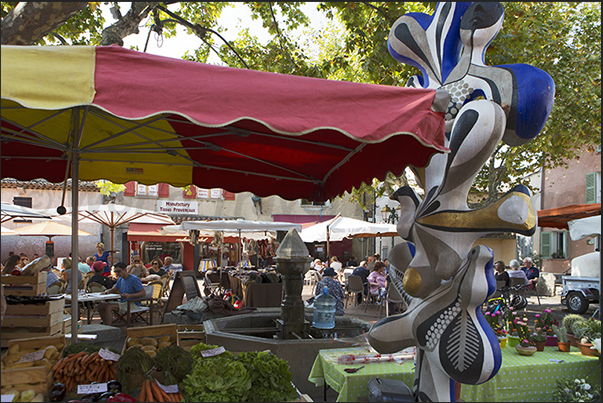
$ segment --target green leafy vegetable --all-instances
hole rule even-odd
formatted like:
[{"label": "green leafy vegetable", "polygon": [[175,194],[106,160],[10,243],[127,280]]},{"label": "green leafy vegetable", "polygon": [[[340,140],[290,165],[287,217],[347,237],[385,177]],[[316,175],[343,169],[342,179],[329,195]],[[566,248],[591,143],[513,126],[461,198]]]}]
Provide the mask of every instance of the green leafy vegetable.
[{"label": "green leafy vegetable", "polygon": [[258,351],[242,352],[236,359],[245,364],[248,371],[251,375],[252,384],[251,391],[248,401],[257,402],[277,402],[294,400],[298,398],[297,392],[292,382],[292,374],[287,362],[268,351],[256,352]]},{"label": "green leafy vegetable", "polygon": [[136,390],[137,385],[130,384],[130,379],[137,377],[142,381],[146,375],[153,367],[153,359],[139,347],[135,347],[127,350],[121,356],[116,365],[117,380],[121,383],[123,391],[129,394]]},{"label": "green leafy vegetable", "polygon": [[79,342],[65,347],[63,351],[63,358],[71,354],[76,354],[82,351],[85,351],[89,353],[93,353],[98,351],[102,348],[91,343]]},{"label": "green leafy vegetable", "polygon": [[160,371],[164,371],[166,376],[165,380],[166,384],[171,385],[180,383],[191,371],[193,366],[193,360],[191,353],[176,345],[173,345],[159,349],[153,360],[155,368]]}]

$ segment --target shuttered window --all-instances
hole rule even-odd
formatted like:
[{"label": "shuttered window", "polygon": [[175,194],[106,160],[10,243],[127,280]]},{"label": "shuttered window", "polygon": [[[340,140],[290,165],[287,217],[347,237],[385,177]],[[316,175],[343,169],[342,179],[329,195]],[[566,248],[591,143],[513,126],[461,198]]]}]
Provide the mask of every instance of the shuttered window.
[{"label": "shuttered window", "polygon": [[550,259],[551,257],[551,243],[552,233],[547,231],[543,231],[545,232],[541,232],[540,239],[540,252],[541,258],[546,259]]},{"label": "shuttered window", "polygon": [[600,203],[601,192],[600,187],[601,185],[600,172],[592,172],[586,174],[585,187],[585,202],[588,204],[596,203]]}]

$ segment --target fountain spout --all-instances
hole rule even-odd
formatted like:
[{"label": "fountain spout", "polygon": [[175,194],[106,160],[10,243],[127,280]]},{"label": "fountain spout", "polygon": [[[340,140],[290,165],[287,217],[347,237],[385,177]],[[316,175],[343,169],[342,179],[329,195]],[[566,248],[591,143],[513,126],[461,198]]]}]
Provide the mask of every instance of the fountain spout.
[{"label": "fountain spout", "polygon": [[311,260],[308,250],[298,233],[295,229],[290,229],[277,250],[275,259],[277,266],[277,271],[282,274],[283,282],[284,298],[281,304],[282,336],[285,339],[297,339],[304,331],[304,305],[302,299],[303,282],[305,274],[309,269],[309,264]]}]

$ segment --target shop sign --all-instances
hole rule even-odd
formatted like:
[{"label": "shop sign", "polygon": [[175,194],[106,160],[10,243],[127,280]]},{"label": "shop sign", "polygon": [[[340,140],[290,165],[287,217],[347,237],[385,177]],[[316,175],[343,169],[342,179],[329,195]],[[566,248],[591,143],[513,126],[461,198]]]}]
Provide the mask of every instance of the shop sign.
[{"label": "shop sign", "polygon": [[183,214],[198,215],[198,202],[194,201],[177,201],[161,200],[157,200],[157,213],[174,214]]}]

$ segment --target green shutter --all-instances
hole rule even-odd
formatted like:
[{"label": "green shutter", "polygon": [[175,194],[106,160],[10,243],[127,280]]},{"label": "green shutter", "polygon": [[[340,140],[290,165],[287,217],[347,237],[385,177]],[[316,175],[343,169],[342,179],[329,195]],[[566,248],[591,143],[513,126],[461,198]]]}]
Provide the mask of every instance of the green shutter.
[{"label": "green shutter", "polygon": [[565,229],[560,235],[564,236],[563,237],[563,249],[564,257],[565,259],[569,259],[569,231],[565,231]]},{"label": "green shutter", "polygon": [[546,259],[550,259],[551,257],[551,249],[552,233],[547,231],[543,231],[545,232],[541,232],[540,239],[540,254],[541,258]]},{"label": "green shutter", "polygon": [[597,182],[596,180],[597,176],[597,172],[586,173],[585,203],[590,204],[597,202]]}]

